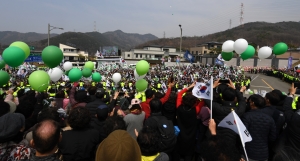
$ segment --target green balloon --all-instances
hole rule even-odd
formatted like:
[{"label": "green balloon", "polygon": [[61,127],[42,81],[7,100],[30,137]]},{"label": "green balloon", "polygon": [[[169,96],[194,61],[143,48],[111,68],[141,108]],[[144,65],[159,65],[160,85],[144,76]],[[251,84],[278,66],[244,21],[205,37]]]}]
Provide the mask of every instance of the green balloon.
[{"label": "green balloon", "polygon": [[150,66],[148,62],[144,60],[140,60],[136,65],[136,71],[139,76],[141,76],[145,74],[149,71],[149,68]]},{"label": "green balloon", "polygon": [[141,92],[146,90],[148,86],[148,82],[144,79],[142,79],[138,80],[135,84],[136,88],[138,92]]},{"label": "green balloon", "polygon": [[88,68],[84,68],[82,71],[82,73],[83,77],[87,77],[86,78],[91,76],[92,74],[92,70]]},{"label": "green balloon", "polygon": [[10,46],[13,46],[21,48],[24,52],[25,53],[25,57],[24,61],[30,54],[30,50],[29,46],[25,43],[20,41],[15,41],[17,42],[13,42]]},{"label": "green balloon", "polygon": [[0,60],[0,69],[4,68],[5,67],[5,63],[4,60]]},{"label": "green balloon", "polygon": [[101,73],[96,72],[92,74],[92,80],[96,82],[100,82],[102,78],[100,74]]},{"label": "green balloon", "polygon": [[222,58],[226,61],[230,61],[232,58],[234,54],[232,53],[234,52],[222,52],[221,54]]},{"label": "green balloon", "polygon": [[65,72],[65,76],[66,74],[68,77],[70,70],[69,70]]},{"label": "green balloon", "polygon": [[25,59],[25,55],[24,51],[20,48],[18,47],[13,46],[6,48],[3,52],[2,57],[6,64],[7,64],[12,67],[17,67],[21,65],[24,61]]},{"label": "green balloon", "polygon": [[241,58],[244,60],[246,60],[254,56],[255,52],[255,48],[253,46],[249,45],[248,45],[247,49],[241,54]]},{"label": "green balloon", "polygon": [[0,71],[0,87],[1,87],[6,84],[7,84],[10,79],[10,78],[9,74],[5,71]]},{"label": "green balloon", "polygon": [[82,75],[82,74],[81,70],[77,68],[74,68],[70,70],[68,75],[69,79],[71,82],[75,82],[81,79]]},{"label": "green balloon", "polygon": [[85,63],[84,68],[88,68],[92,70],[94,69],[94,63],[90,61],[89,61]]},{"label": "green balloon", "polygon": [[35,90],[39,92],[43,92],[44,91],[48,88],[50,81],[50,77],[47,72],[41,70],[37,70],[39,71],[36,71],[30,74],[29,79],[28,78],[30,86]]},{"label": "green balloon", "polygon": [[282,42],[278,43],[273,47],[273,53],[276,55],[280,55],[285,53],[288,49],[288,48],[287,44],[286,44]]},{"label": "green balloon", "polygon": [[45,48],[44,49],[42,52],[42,59],[47,66],[51,68],[53,68],[57,66],[62,62],[63,58],[63,53],[60,48],[59,48],[55,46],[49,46]]}]

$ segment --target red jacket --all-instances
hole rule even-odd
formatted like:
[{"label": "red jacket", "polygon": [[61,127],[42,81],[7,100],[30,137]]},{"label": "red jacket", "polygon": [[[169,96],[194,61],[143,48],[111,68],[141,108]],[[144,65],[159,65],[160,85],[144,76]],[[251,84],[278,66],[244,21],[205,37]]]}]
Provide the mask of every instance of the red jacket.
[{"label": "red jacket", "polygon": [[[181,105],[182,101],[182,97],[185,92],[186,94],[187,88],[185,88],[179,92],[177,96],[176,107],[177,108]],[[203,100],[198,100],[200,101],[197,101],[195,106],[197,115],[198,115],[203,105],[205,104]]]},{"label": "red jacket", "polygon": [[[146,101],[141,103],[142,110],[145,112],[145,119],[146,119],[150,116],[151,112],[150,106],[149,104],[152,99],[153,98],[147,98]],[[171,88],[168,88],[168,89],[164,97],[159,100],[162,102],[163,105],[166,101],[167,103],[167,101],[169,97],[171,92]]]}]

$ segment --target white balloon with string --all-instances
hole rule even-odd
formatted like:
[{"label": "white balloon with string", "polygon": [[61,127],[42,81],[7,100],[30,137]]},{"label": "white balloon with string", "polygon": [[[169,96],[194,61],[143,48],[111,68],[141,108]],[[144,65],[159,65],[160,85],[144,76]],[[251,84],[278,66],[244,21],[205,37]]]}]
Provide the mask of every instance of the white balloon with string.
[{"label": "white balloon with string", "polygon": [[54,68],[53,68],[48,71],[48,75],[49,75],[51,80],[55,82],[57,81],[62,77],[63,73],[63,72],[60,68],[56,67]]},{"label": "white balloon with string", "polygon": [[237,39],[234,43],[234,49],[237,54],[242,54],[245,50],[246,52],[246,50],[248,47],[248,42],[244,39]]},{"label": "white balloon with string", "polygon": [[70,70],[74,67],[73,66],[71,62],[68,61],[63,64],[63,68],[65,71],[69,71]]},{"label": "white balloon with string", "polygon": [[112,77],[112,80],[116,83],[118,83],[121,79],[121,74],[119,73],[114,73]]},{"label": "white balloon with string", "polygon": [[134,72],[134,76],[136,80],[143,79],[146,75],[147,74],[140,76],[139,76],[135,68]]},{"label": "white balloon with string", "polygon": [[272,54],[272,49],[269,47],[265,46],[261,48],[258,50],[258,57],[261,59],[265,59],[271,56]]}]

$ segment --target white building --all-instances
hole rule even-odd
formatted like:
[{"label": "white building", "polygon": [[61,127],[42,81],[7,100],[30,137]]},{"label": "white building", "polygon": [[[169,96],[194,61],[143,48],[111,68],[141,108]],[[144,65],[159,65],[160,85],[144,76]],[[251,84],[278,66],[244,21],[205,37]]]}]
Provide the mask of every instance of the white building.
[{"label": "white building", "polygon": [[88,59],[88,53],[84,51],[81,51],[80,49],[70,46],[62,44],[59,44],[59,48],[62,50],[64,57],[64,62],[68,61],[72,62],[73,65],[76,65],[83,66],[84,64]]},{"label": "white building", "polygon": [[138,60],[142,59],[147,60],[161,60],[161,58],[167,56],[173,58],[180,55],[180,53],[178,52],[176,52],[176,48],[175,47],[161,46],[155,45],[152,45],[148,46],[144,46],[144,48],[142,49],[131,49],[130,51],[124,52],[124,56],[125,60]]}]

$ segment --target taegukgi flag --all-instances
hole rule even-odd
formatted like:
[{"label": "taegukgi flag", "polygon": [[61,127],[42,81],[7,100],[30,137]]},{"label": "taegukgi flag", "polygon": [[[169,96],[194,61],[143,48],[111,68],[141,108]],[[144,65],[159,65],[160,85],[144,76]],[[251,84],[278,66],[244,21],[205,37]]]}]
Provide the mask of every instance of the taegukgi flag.
[{"label": "taegukgi flag", "polygon": [[197,82],[192,91],[193,95],[198,98],[212,100],[213,90],[212,91],[213,81],[212,77],[211,80],[206,82],[206,83]]},{"label": "taegukgi flag", "polygon": [[239,134],[240,137],[243,145],[243,147],[245,147],[245,143],[248,142],[252,141],[252,138],[249,132],[246,128],[245,126],[242,122],[237,114],[233,111],[224,118],[218,125],[220,127],[228,128],[232,130],[238,134]]}]

